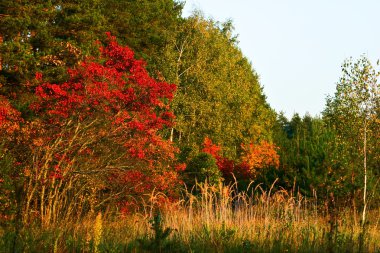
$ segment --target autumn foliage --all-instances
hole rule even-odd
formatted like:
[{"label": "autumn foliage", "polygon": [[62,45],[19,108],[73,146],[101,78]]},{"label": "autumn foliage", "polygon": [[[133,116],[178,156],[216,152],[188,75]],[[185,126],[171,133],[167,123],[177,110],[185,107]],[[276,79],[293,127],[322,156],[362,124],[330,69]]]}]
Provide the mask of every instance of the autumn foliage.
[{"label": "autumn foliage", "polygon": [[51,224],[63,217],[70,217],[75,213],[82,214],[103,208],[107,205],[123,209],[125,204],[137,206],[147,196],[154,191],[163,193],[174,198],[181,182],[178,171],[183,169],[183,165],[175,162],[176,149],[170,141],[163,138],[159,132],[173,125],[174,116],[169,108],[176,86],[165,82],[159,82],[148,75],[144,61],[135,59],[134,53],[130,48],[119,45],[115,38],[108,33],[108,40],[105,46],[100,46],[100,56],[96,58],[88,58],[75,68],[68,69],[69,79],[62,83],[44,82],[43,73],[36,73],[34,83],[38,83],[35,89],[35,96],[29,108],[33,116],[26,123],[21,117],[21,113],[14,109],[5,97],[0,97],[0,132],[9,134],[19,130],[19,136],[10,145],[19,150],[22,155],[13,157],[19,165],[18,181],[24,180],[25,199],[24,204],[24,222],[34,219],[27,214],[32,212],[41,218],[43,224]]},{"label": "autumn foliage", "polygon": [[251,143],[248,145],[243,145],[244,154],[242,158],[243,162],[247,164],[249,169],[249,173],[252,175],[256,175],[260,173],[260,169],[265,169],[271,167],[278,168],[280,164],[279,160],[279,156],[277,153],[277,147],[274,145],[266,141],[262,141],[258,144]]},{"label": "autumn foliage", "polygon": [[[61,126],[70,118],[84,122],[96,119],[106,121],[109,125],[100,130],[99,134],[104,134],[102,130],[109,133],[111,129],[115,140],[127,149],[130,156],[140,159],[150,160],[150,164],[155,162],[149,159],[156,155],[159,150],[170,150],[169,144],[158,135],[157,131],[172,124],[173,115],[169,109],[169,103],[177,86],[163,82],[158,82],[149,76],[146,70],[144,61],[135,59],[133,51],[127,47],[120,46],[109,33],[109,45],[100,48],[101,56],[97,61],[85,61],[77,69],[69,69],[70,80],[62,84],[43,83],[36,88],[36,95],[39,100],[30,106],[50,124]],[[172,152],[164,152],[172,156]]]},{"label": "autumn foliage", "polygon": [[279,167],[279,156],[277,153],[277,147],[274,145],[266,141],[262,141],[258,144],[254,144],[250,143],[249,145],[242,145],[243,152],[240,161],[237,162],[222,156],[221,153],[221,147],[213,143],[210,138],[206,137],[204,141],[204,145],[203,152],[210,154],[217,160],[217,164],[225,179],[232,179],[232,176],[235,176],[241,179],[253,179],[264,172],[263,170],[267,169],[272,167],[277,168]]},{"label": "autumn foliage", "polygon": [[[28,108],[30,115],[27,120],[22,118],[20,112],[13,107],[6,97],[0,97],[0,127],[2,133],[11,134],[18,132],[7,145],[12,146],[14,151],[13,160],[17,169],[14,177],[23,182],[22,188],[25,193],[23,204],[24,222],[28,222],[38,217],[46,225],[71,217],[75,214],[81,215],[107,207],[113,207],[124,212],[137,208],[141,202],[155,192],[160,192],[171,198],[177,196],[182,183],[181,173],[187,166],[176,161],[177,149],[172,142],[162,137],[162,132],[173,125],[174,116],[169,106],[174,96],[176,85],[157,81],[148,74],[145,62],[134,57],[134,53],[130,48],[120,45],[110,33],[104,46],[100,45],[99,56],[86,59],[76,67],[68,69],[68,80],[61,83],[45,82],[43,73],[37,72],[30,82],[34,84],[35,93]],[[243,152],[239,161],[230,160],[222,155],[222,148],[206,137],[203,151],[215,158],[217,166],[225,179],[232,179],[233,175],[243,179],[254,179],[265,167],[278,167],[278,156],[274,146],[266,142],[242,146]],[[32,212],[36,216],[28,216]]]},{"label": "autumn foliage", "polygon": [[20,126],[20,124],[23,120],[21,118],[21,113],[14,108],[10,103],[4,96],[0,96],[0,132],[3,133],[10,134],[17,130],[19,130]]},{"label": "autumn foliage", "polygon": [[209,154],[213,156],[214,158],[219,159],[221,158],[220,151],[221,153],[221,147],[213,143],[211,139],[209,137],[205,137],[203,144],[203,149],[202,151]]}]

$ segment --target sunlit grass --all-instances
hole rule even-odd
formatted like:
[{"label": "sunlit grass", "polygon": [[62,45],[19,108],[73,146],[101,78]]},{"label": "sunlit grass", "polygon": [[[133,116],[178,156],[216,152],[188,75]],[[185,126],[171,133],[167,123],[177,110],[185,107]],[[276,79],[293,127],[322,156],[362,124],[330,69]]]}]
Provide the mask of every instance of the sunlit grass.
[{"label": "sunlit grass", "polygon": [[[371,210],[368,215],[369,221],[364,234],[363,247],[359,248],[362,230],[353,217],[353,212],[348,208],[340,210],[327,211],[328,207],[318,205],[315,198],[308,199],[298,194],[280,190],[263,191],[260,187],[243,192],[237,192],[234,186],[200,184],[197,190],[197,196],[188,191],[178,202],[165,204],[158,210],[157,203],[159,194],[152,194],[139,213],[123,215],[106,214],[102,216],[94,214],[88,216],[79,223],[69,223],[56,225],[42,229],[36,226],[24,227],[17,241],[17,252],[147,252],[151,251],[162,252],[360,252],[380,252],[380,239],[379,224],[380,210]],[[159,211],[162,215],[162,228],[171,228],[170,236],[160,238],[152,228],[152,219]],[[8,250],[13,249],[12,240],[14,234],[12,229],[2,229],[0,233],[2,238],[0,248]],[[149,243],[160,239],[159,244]]]}]

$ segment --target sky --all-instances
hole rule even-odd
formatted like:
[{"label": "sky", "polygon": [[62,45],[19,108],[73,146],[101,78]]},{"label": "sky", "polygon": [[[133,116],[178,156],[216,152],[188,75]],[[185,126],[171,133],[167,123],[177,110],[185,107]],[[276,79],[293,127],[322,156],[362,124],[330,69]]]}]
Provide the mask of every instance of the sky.
[{"label": "sky", "polygon": [[264,92],[270,105],[278,112],[282,111],[289,118],[295,113],[302,115],[308,113],[312,116],[319,116],[324,108],[327,95],[334,95],[336,85],[341,75],[341,66],[345,59],[352,57],[357,60],[362,54],[369,58],[374,66],[380,57],[380,0],[235,0],[186,0],[183,16],[189,16],[194,9],[201,10],[206,17],[222,22],[231,19],[238,35],[239,45],[243,53],[251,62],[254,68],[259,75],[261,84],[264,88]]}]

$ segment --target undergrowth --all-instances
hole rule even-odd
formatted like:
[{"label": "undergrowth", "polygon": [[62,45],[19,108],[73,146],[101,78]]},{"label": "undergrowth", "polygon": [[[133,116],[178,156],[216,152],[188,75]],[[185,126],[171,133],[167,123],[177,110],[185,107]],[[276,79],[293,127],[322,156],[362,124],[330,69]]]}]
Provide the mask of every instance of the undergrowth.
[{"label": "undergrowth", "polygon": [[47,227],[25,223],[17,234],[12,224],[0,228],[0,252],[380,252],[380,236],[379,227],[380,209],[370,210],[365,232],[357,221],[358,214],[348,208],[336,209],[333,213],[313,199],[307,199],[301,195],[281,190],[264,192],[258,188],[236,193],[234,186],[200,184],[198,188],[200,193],[196,196],[188,192],[177,202],[163,205],[158,211],[155,205],[155,195],[151,195],[151,202],[146,204],[143,212],[124,215],[106,214],[92,214],[78,222],[59,224]]}]

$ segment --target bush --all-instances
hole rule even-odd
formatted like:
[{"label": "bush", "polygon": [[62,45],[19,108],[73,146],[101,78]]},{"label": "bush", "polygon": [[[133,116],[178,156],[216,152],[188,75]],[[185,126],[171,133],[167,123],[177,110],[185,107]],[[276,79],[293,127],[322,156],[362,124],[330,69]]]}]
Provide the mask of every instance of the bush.
[{"label": "bush", "polygon": [[217,165],[217,160],[210,154],[202,152],[190,160],[187,166],[186,173],[186,182],[189,187],[194,186],[196,181],[199,182],[204,182],[206,181],[210,184],[214,184],[218,183],[221,179],[222,175]]}]

